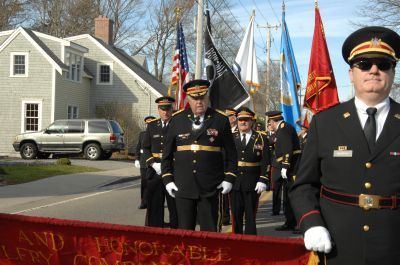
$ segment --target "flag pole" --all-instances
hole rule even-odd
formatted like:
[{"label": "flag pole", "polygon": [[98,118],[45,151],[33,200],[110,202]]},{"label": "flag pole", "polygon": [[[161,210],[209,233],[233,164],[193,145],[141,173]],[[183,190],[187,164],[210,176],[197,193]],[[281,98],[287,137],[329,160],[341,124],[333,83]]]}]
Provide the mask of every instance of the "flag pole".
[{"label": "flag pole", "polygon": [[[250,86],[250,93],[253,105],[253,109],[254,113],[258,113],[256,111],[256,107],[254,95],[256,92],[255,88],[254,90],[253,87],[253,80],[249,80],[251,81]],[[253,61],[251,60],[250,77],[253,78]],[[255,9],[253,9],[252,14],[250,18],[250,22],[255,16]],[[252,55],[250,55],[251,57],[252,59]],[[254,23],[253,26],[254,28]]]},{"label": "flag pole", "polygon": [[[178,82],[175,91],[175,109],[179,110],[179,106],[180,98],[179,100],[180,94],[179,96],[181,85],[182,85],[181,74],[181,64],[179,64],[178,74],[177,79],[178,77]],[[174,11],[175,11],[176,22],[177,28],[179,27],[179,23],[181,19],[181,15],[182,9],[180,6],[177,6]],[[175,44],[178,40],[178,30],[176,36],[176,40]]]},{"label": "flag pole", "polygon": [[202,56],[202,52],[203,32],[203,0],[197,0],[198,4],[197,21],[197,29],[196,50],[196,64],[195,75],[195,79],[200,79],[201,77]]}]

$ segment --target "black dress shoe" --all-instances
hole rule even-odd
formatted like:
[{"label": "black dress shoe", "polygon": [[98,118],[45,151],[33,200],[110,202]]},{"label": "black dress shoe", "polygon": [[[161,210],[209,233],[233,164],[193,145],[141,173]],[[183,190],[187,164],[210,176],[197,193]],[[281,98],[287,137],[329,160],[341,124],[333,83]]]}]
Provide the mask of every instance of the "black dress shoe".
[{"label": "black dress shoe", "polygon": [[295,227],[287,224],[283,224],[283,225],[274,229],[277,231],[290,231],[295,229]]}]

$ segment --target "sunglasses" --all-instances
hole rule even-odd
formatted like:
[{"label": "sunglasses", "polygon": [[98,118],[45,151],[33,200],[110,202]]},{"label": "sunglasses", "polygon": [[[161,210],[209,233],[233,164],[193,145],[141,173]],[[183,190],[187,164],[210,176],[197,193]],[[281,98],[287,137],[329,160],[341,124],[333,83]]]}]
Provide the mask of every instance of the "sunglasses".
[{"label": "sunglasses", "polygon": [[363,71],[367,71],[370,70],[373,65],[376,65],[380,71],[386,71],[392,68],[393,67],[395,67],[395,63],[392,62],[388,60],[382,59],[362,59],[362,60],[354,62],[352,65],[353,67],[357,67],[359,69]]}]

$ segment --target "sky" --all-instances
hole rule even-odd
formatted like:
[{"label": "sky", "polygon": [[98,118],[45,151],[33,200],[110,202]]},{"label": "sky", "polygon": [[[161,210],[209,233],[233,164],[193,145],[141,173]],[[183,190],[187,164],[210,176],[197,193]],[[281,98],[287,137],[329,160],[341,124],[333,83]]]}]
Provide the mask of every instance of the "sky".
[{"label": "sky", "polygon": [[[357,17],[356,11],[362,4],[364,0],[319,0],[318,4],[325,31],[326,39],[332,65],[338,89],[340,101],[345,101],[353,96],[351,86],[348,75],[348,66],[344,61],[341,51],[342,45],[347,36],[357,29],[350,21],[357,22],[363,21],[361,17]],[[285,0],[285,17],[293,47],[303,89],[306,86],[314,26],[315,15],[314,0]],[[259,66],[261,65],[261,61],[266,61],[266,39],[267,32],[265,28],[260,28],[255,25],[262,26],[268,24],[273,25],[280,24],[282,9],[282,0],[231,0],[230,3],[234,5],[231,9],[233,14],[244,29],[247,27],[252,10],[255,9],[256,14],[255,21],[254,37],[257,48],[256,52]],[[272,40],[271,55],[271,60],[278,60],[279,56],[281,29],[271,31]]]}]

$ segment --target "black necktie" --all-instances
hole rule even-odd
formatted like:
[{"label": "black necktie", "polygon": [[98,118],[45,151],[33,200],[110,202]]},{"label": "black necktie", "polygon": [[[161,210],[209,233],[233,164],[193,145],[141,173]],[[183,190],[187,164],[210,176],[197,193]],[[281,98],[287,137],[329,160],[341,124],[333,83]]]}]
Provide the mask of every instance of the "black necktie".
[{"label": "black necktie", "polygon": [[162,123],[162,130],[163,134],[166,134],[167,126],[167,124],[164,120]]},{"label": "black necktie", "polygon": [[200,125],[200,116],[196,116],[195,119],[194,124],[196,125]]},{"label": "black necktie", "polygon": [[375,144],[376,136],[376,124],[375,115],[377,111],[377,109],[372,107],[366,109],[366,111],[368,115],[368,118],[364,127],[364,133],[369,146],[370,151],[372,152],[373,149]]},{"label": "black necktie", "polygon": [[241,143],[243,148],[247,147],[246,146],[246,134],[242,134],[242,138]]}]

